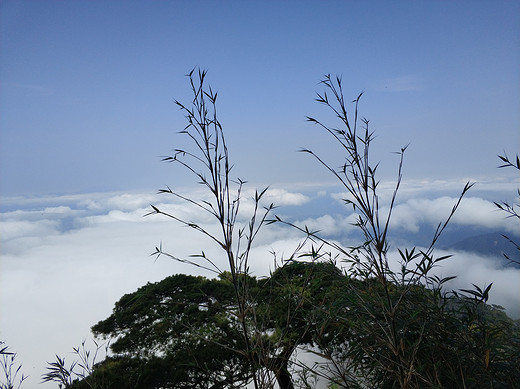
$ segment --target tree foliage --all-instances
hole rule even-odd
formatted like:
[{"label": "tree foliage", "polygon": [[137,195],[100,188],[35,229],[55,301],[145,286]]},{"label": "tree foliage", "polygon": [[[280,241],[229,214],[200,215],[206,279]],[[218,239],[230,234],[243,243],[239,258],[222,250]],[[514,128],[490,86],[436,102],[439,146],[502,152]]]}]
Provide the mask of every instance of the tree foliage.
[{"label": "tree foliage", "polygon": [[[244,344],[237,318],[228,314],[235,303],[232,285],[227,279],[209,279],[181,274],[167,278],[159,283],[149,284],[130,294],[125,295],[117,302],[112,315],[92,328],[94,334],[115,337],[111,347],[114,353],[127,357],[110,363],[138,363],[147,369],[156,369],[160,365],[170,366],[157,387],[178,387],[205,388],[224,383],[240,386],[250,378],[249,367],[243,354]],[[146,387],[152,387],[148,380],[141,383]]]},{"label": "tree foliage", "polygon": [[[110,317],[92,327],[94,334],[115,339],[111,347],[118,356],[116,360],[108,360],[108,364],[133,362],[145,369],[162,364],[176,367],[164,376],[158,387],[180,388],[242,387],[252,379],[238,318],[233,315],[234,296],[230,273],[223,273],[219,280],[180,274],[169,277],[158,283],[149,284],[130,294],[123,296],[116,304]],[[293,262],[276,270],[271,277],[259,280],[249,276],[249,293],[254,301],[255,311],[248,313],[246,319],[251,326],[255,325],[257,329],[251,336],[255,344],[262,344],[261,355],[254,355],[261,362],[259,367],[271,371],[282,388],[293,388],[293,383],[289,368],[290,360],[296,348],[301,345],[312,345],[316,338],[315,333],[323,325],[323,308],[327,301],[333,301],[332,294],[340,294],[340,283],[344,282],[343,274],[331,263],[307,263]],[[142,383],[151,387],[148,380]]]},{"label": "tree foliage", "polygon": [[[224,273],[219,280],[181,274],[168,277],[159,283],[150,283],[135,292],[123,296],[116,304],[111,316],[92,327],[94,334],[114,339],[111,347],[114,355],[97,365],[92,378],[118,388],[242,388],[252,379],[237,318],[230,315],[234,297],[229,273]],[[369,384],[384,388],[400,387],[394,372],[389,371],[395,350],[388,349],[378,330],[387,321],[379,304],[385,293],[377,279],[357,280],[342,272],[331,262],[305,262],[293,261],[277,269],[270,277],[259,279],[251,277],[249,283],[256,308],[254,317],[249,315],[248,322],[262,328],[262,339],[254,342],[269,350],[270,359],[261,359],[263,368],[273,371],[281,388],[295,388],[296,373],[304,368],[293,358],[296,348],[311,350],[325,361],[312,367],[315,373],[342,387],[362,387]],[[405,305],[396,319],[401,339],[398,353],[406,353],[410,348],[415,354],[414,378],[410,384],[419,387],[513,387],[520,377],[515,367],[519,362],[520,332],[518,326],[498,308],[485,304],[483,296],[466,297],[459,295],[441,298],[433,291],[418,285],[407,293]],[[395,284],[390,298],[400,297],[403,287]],[[85,388],[85,381],[77,381],[72,388]],[[366,333],[367,321],[373,330]]]}]

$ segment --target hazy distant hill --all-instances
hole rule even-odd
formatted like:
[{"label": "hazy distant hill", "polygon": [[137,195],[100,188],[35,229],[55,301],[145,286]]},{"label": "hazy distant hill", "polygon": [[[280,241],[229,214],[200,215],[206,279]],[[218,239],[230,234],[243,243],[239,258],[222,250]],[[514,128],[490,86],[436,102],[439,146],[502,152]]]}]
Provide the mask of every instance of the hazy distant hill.
[{"label": "hazy distant hill", "polygon": [[519,251],[507,239],[503,237],[501,233],[497,233],[487,233],[468,237],[443,247],[443,249],[470,252],[486,256],[498,257],[503,261],[503,265],[518,267],[520,268],[520,265],[508,263],[508,260],[503,255],[503,253],[507,254],[510,258],[520,261]]}]

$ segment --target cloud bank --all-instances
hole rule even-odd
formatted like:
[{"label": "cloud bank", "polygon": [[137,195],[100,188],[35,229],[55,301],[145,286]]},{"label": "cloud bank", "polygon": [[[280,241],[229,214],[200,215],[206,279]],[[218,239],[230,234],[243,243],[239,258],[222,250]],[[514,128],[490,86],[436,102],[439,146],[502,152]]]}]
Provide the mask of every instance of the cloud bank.
[{"label": "cloud bank", "polygon": [[[169,196],[137,193],[95,193],[69,196],[50,196],[43,198],[3,198],[0,217],[0,337],[17,353],[25,374],[31,376],[24,387],[31,388],[39,382],[47,361],[54,361],[54,354],[65,355],[68,361],[71,348],[90,336],[90,326],[109,315],[115,302],[124,294],[132,292],[148,282],[158,281],[171,274],[182,273],[213,275],[199,268],[150,255],[160,243],[166,251],[182,258],[204,251],[223,270],[227,268],[225,257],[211,241],[167,218],[155,215],[144,217],[149,211],[150,203],[186,219],[203,223],[209,229],[216,227],[210,216]],[[308,188],[301,192],[275,188],[267,192],[264,199],[266,204],[273,203],[280,206],[279,211],[301,226],[305,225],[335,239],[355,233],[353,213],[335,201],[337,193],[320,187],[313,191]],[[459,275],[450,288],[468,288],[473,283],[480,285],[494,282],[490,301],[505,307],[510,315],[520,317],[520,270],[501,267],[491,258],[465,253],[456,253],[455,257],[437,270],[445,275]],[[260,234],[251,255],[251,272],[258,276],[267,275],[275,266],[275,261],[290,257],[304,237],[293,229],[275,224],[266,227]],[[434,198],[421,197],[418,192],[416,197],[407,199],[397,205],[391,227],[404,233],[412,232],[425,223],[435,224],[453,206],[454,196],[442,196]],[[461,225],[513,231],[514,225],[494,210],[491,201],[476,196],[466,199],[453,221]],[[254,191],[244,193],[242,224],[253,209]],[[203,199],[205,194],[197,189],[190,193]],[[37,387],[52,386],[44,384]]]}]

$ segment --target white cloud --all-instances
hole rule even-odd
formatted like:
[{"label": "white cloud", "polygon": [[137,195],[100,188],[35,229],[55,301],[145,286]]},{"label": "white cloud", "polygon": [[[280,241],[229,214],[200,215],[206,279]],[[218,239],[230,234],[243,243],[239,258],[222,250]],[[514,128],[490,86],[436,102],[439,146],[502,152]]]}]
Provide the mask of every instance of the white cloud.
[{"label": "white cloud", "polygon": [[[514,218],[507,218],[505,213],[498,210],[493,202],[509,201],[511,202],[519,200],[509,200],[517,191],[518,182],[508,179],[499,178],[495,179],[479,180],[465,179],[443,180],[404,180],[399,189],[392,215],[391,227],[413,232],[418,232],[421,224],[426,223],[432,226],[436,226],[447,218],[467,182],[476,182],[463,199],[451,222],[463,226],[470,226],[481,227],[520,235],[518,219]],[[384,181],[379,184],[378,195],[380,214],[384,219],[388,212],[388,207],[395,189],[395,182]],[[340,203],[344,203],[344,199],[352,199],[351,194],[344,192],[332,192],[330,196]],[[351,209],[346,208],[350,213]]]},{"label": "white cloud", "polygon": [[116,193],[107,197],[100,197],[86,198],[79,202],[79,205],[91,210],[97,211],[110,209],[111,210],[115,209],[124,211],[128,211],[146,207],[151,203],[157,200],[157,196],[152,194],[132,193],[126,193],[118,194]]},{"label": "white cloud", "polygon": [[354,213],[346,216],[334,216],[327,214],[316,218],[308,218],[294,223],[301,228],[307,228],[311,231],[319,231],[320,234],[324,236],[336,236],[347,233],[356,229],[354,225],[357,216]]},{"label": "white cloud", "polygon": [[[427,223],[433,227],[444,221],[449,215],[453,207],[457,203],[457,198],[444,196],[436,199],[427,199],[421,198],[415,199],[411,199],[402,204],[398,204],[394,209],[390,225],[394,228],[401,228],[413,232],[418,232],[421,223]],[[483,227],[500,231],[504,230],[514,234],[519,234],[519,225],[518,220],[514,218],[506,218],[504,213],[498,211],[495,205],[490,201],[475,197],[463,198],[459,207],[452,218],[451,223],[466,226],[474,226]]]},{"label": "white cloud", "polygon": [[284,189],[278,188],[271,188],[266,193],[266,201],[272,203],[277,206],[283,206],[288,205],[297,206],[302,205],[310,201],[310,198],[300,193],[290,192]]},{"label": "white cloud", "polygon": [[7,242],[20,238],[35,237],[41,237],[58,233],[59,221],[55,220],[47,220],[42,220],[37,221],[21,220],[1,220],[0,227],[0,234],[2,241]]},{"label": "white cloud", "polygon": [[[48,214],[42,213],[43,220],[34,220],[35,214],[20,212],[15,215],[19,219],[1,223],[2,227],[12,232],[1,236],[0,313],[1,336],[18,355],[19,360],[24,363],[24,372],[31,376],[25,387],[29,387],[39,382],[39,377],[44,371],[46,361],[52,361],[56,353],[66,356],[70,361],[69,351],[89,335],[89,327],[109,315],[114,303],[125,293],[131,292],[146,283],[160,280],[170,274],[180,272],[201,273],[198,269],[162,258],[155,262],[150,254],[162,240],[166,247],[181,258],[201,251],[204,240],[190,230],[156,217],[142,218],[142,209],[126,212],[115,210],[99,215],[77,216],[76,222],[81,227],[67,231],[59,231],[59,220],[48,220]],[[20,244],[33,238],[32,245]],[[26,216],[31,221],[23,221]]]},{"label": "white cloud", "polygon": [[[475,183],[466,196],[489,198],[490,194],[494,195],[499,194],[498,198],[491,200],[496,201],[501,201],[517,193],[517,188],[519,184],[516,177],[509,177],[498,176],[494,179],[475,177],[466,177],[454,179],[437,179],[433,180],[427,179],[409,179],[404,177],[400,185],[397,196],[397,202],[404,202],[410,199],[422,198],[431,199],[447,196],[454,197],[460,195],[467,182]],[[388,204],[391,199],[397,182],[390,180],[380,181],[378,188],[378,193],[380,204]],[[339,202],[344,198],[351,198],[347,192],[334,192],[330,195]]]},{"label": "white cloud", "polygon": [[31,248],[52,236],[59,235],[64,228],[65,220],[81,215],[81,211],[73,210],[70,207],[64,206],[59,207],[49,207],[38,211],[32,210],[27,211],[23,210],[19,210],[0,214],[0,253],[4,254],[14,251],[18,252]]}]

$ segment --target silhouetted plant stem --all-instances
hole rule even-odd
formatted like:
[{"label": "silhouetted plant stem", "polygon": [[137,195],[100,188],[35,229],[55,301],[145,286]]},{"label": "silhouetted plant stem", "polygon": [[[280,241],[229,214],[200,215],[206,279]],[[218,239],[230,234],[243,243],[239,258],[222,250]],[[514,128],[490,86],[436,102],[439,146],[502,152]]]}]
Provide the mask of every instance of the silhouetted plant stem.
[{"label": "silhouetted plant stem", "polygon": [[[516,203],[500,202],[502,203],[494,202],[495,206],[500,210],[506,213],[508,218],[513,218],[520,222],[520,204]],[[504,151],[504,155],[498,155],[499,159],[504,163],[498,167],[501,168],[513,168],[520,172],[520,159],[517,153],[516,159],[510,159]],[[507,235],[501,235],[510,243],[511,243],[516,251],[516,258],[513,258],[509,255],[503,253],[504,257],[511,263],[516,263],[514,264],[520,265],[520,245],[518,242],[514,241]],[[517,195],[520,200],[520,188],[517,188]]]},{"label": "silhouetted plant stem", "polygon": [[[360,316],[360,323],[368,324],[372,321],[379,322],[378,333],[370,326],[362,329],[378,340],[378,348],[390,350],[387,355],[375,355],[371,348],[364,349],[363,359],[353,359],[359,368],[375,369],[394,376],[402,389],[410,388],[414,381],[420,380],[414,369],[417,352],[423,339],[423,331],[419,333],[416,343],[409,349],[405,349],[400,319],[405,309],[403,305],[414,287],[422,281],[434,290],[453,277],[438,279],[429,274],[436,264],[450,256],[434,258],[433,253],[436,244],[472,184],[467,183],[446,220],[438,225],[430,245],[425,251],[407,250],[399,250],[403,262],[400,274],[395,273],[390,267],[388,257],[390,245],[388,237],[390,224],[398,193],[402,182],[404,155],[408,146],[400,148],[397,178],[386,214],[382,214],[378,194],[379,180],[377,176],[378,163],[373,164],[370,158],[370,147],[374,137],[367,119],[361,118],[362,132],[358,127],[358,107],[362,92],[354,101],[354,122],[350,121],[340,77],[333,78],[327,74],[321,83],[325,88],[325,92],[317,94],[316,101],[330,108],[340,122],[340,127],[330,126],[312,117],[307,117],[308,121],[316,124],[327,132],[345,152],[345,161],[340,169],[336,169],[330,164],[310,149],[300,150],[311,155],[339,181],[348,194],[344,201],[357,214],[355,224],[362,232],[365,241],[357,247],[345,248],[339,244],[323,237],[316,231],[311,231],[306,227],[296,226],[277,217],[273,220],[290,225],[305,233],[309,239],[323,243],[340,253],[351,266],[349,271],[351,276],[369,282],[373,278],[379,283],[381,291],[380,299],[375,301],[384,320],[379,321],[368,302],[356,289],[352,291],[358,300],[357,312]],[[349,381],[343,371],[341,375],[344,384],[348,386]],[[387,358],[385,364],[378,364],[378,359]],[[395,294],[396,285],[400,285],[400,293]],[[372,360],[371,364],[366,364],[366,360]],[[352,309],[351,314],[357,313]]]},{"label": "silhouetted plant stem", "polygon": [[[235,182],[236,190],[231,189],[231,173],[232,167],[222,127],[217,117],[216,102],[218,95],[205,85],[206,72],[201,70],[192,70],[188,75],[194,97],[190,108],[177,101],[175,102],[185,114],[188,124],[181,133],[187,135],[194,147],[194,151],[176,148],[173,156],[164,157],[163,161],[177,163],[196,176],[198,182],[209,190],[213,199],[209,201],[182,195],[168,187],[158,192],[172,195],[211,214],[218,222],[221,233],[218,237],[197,223],[185,220],[163,211],[152,205],[152,214],[161,214],[195,230],[210,238],[225,252],[233,286],[237,305],[237,317],[241,326],[246,350],[246,355],[250,363],[252,377],[255,388],[259,388],[257,373],[258,362],[251,344],[251,330],[248,325],[247,318],[250,313],[247,279],[249,264],[249,255],[254,240],[261,226],[265,224],[267,215],[274,208],[273,204],[265,207],[262,216],[258,218],[260,212],[259,205],[268,188],[254,194],[254,211],[248,223],[241,228],[237,227],[244,181],[239,179]],[[166,255],[170,258],[222,273],[215,263],[203,253],[197,257],[206,261],[208,265],[202,265],[194,261],[180,259],[163,251],[161,245],[152,255]]]}]

